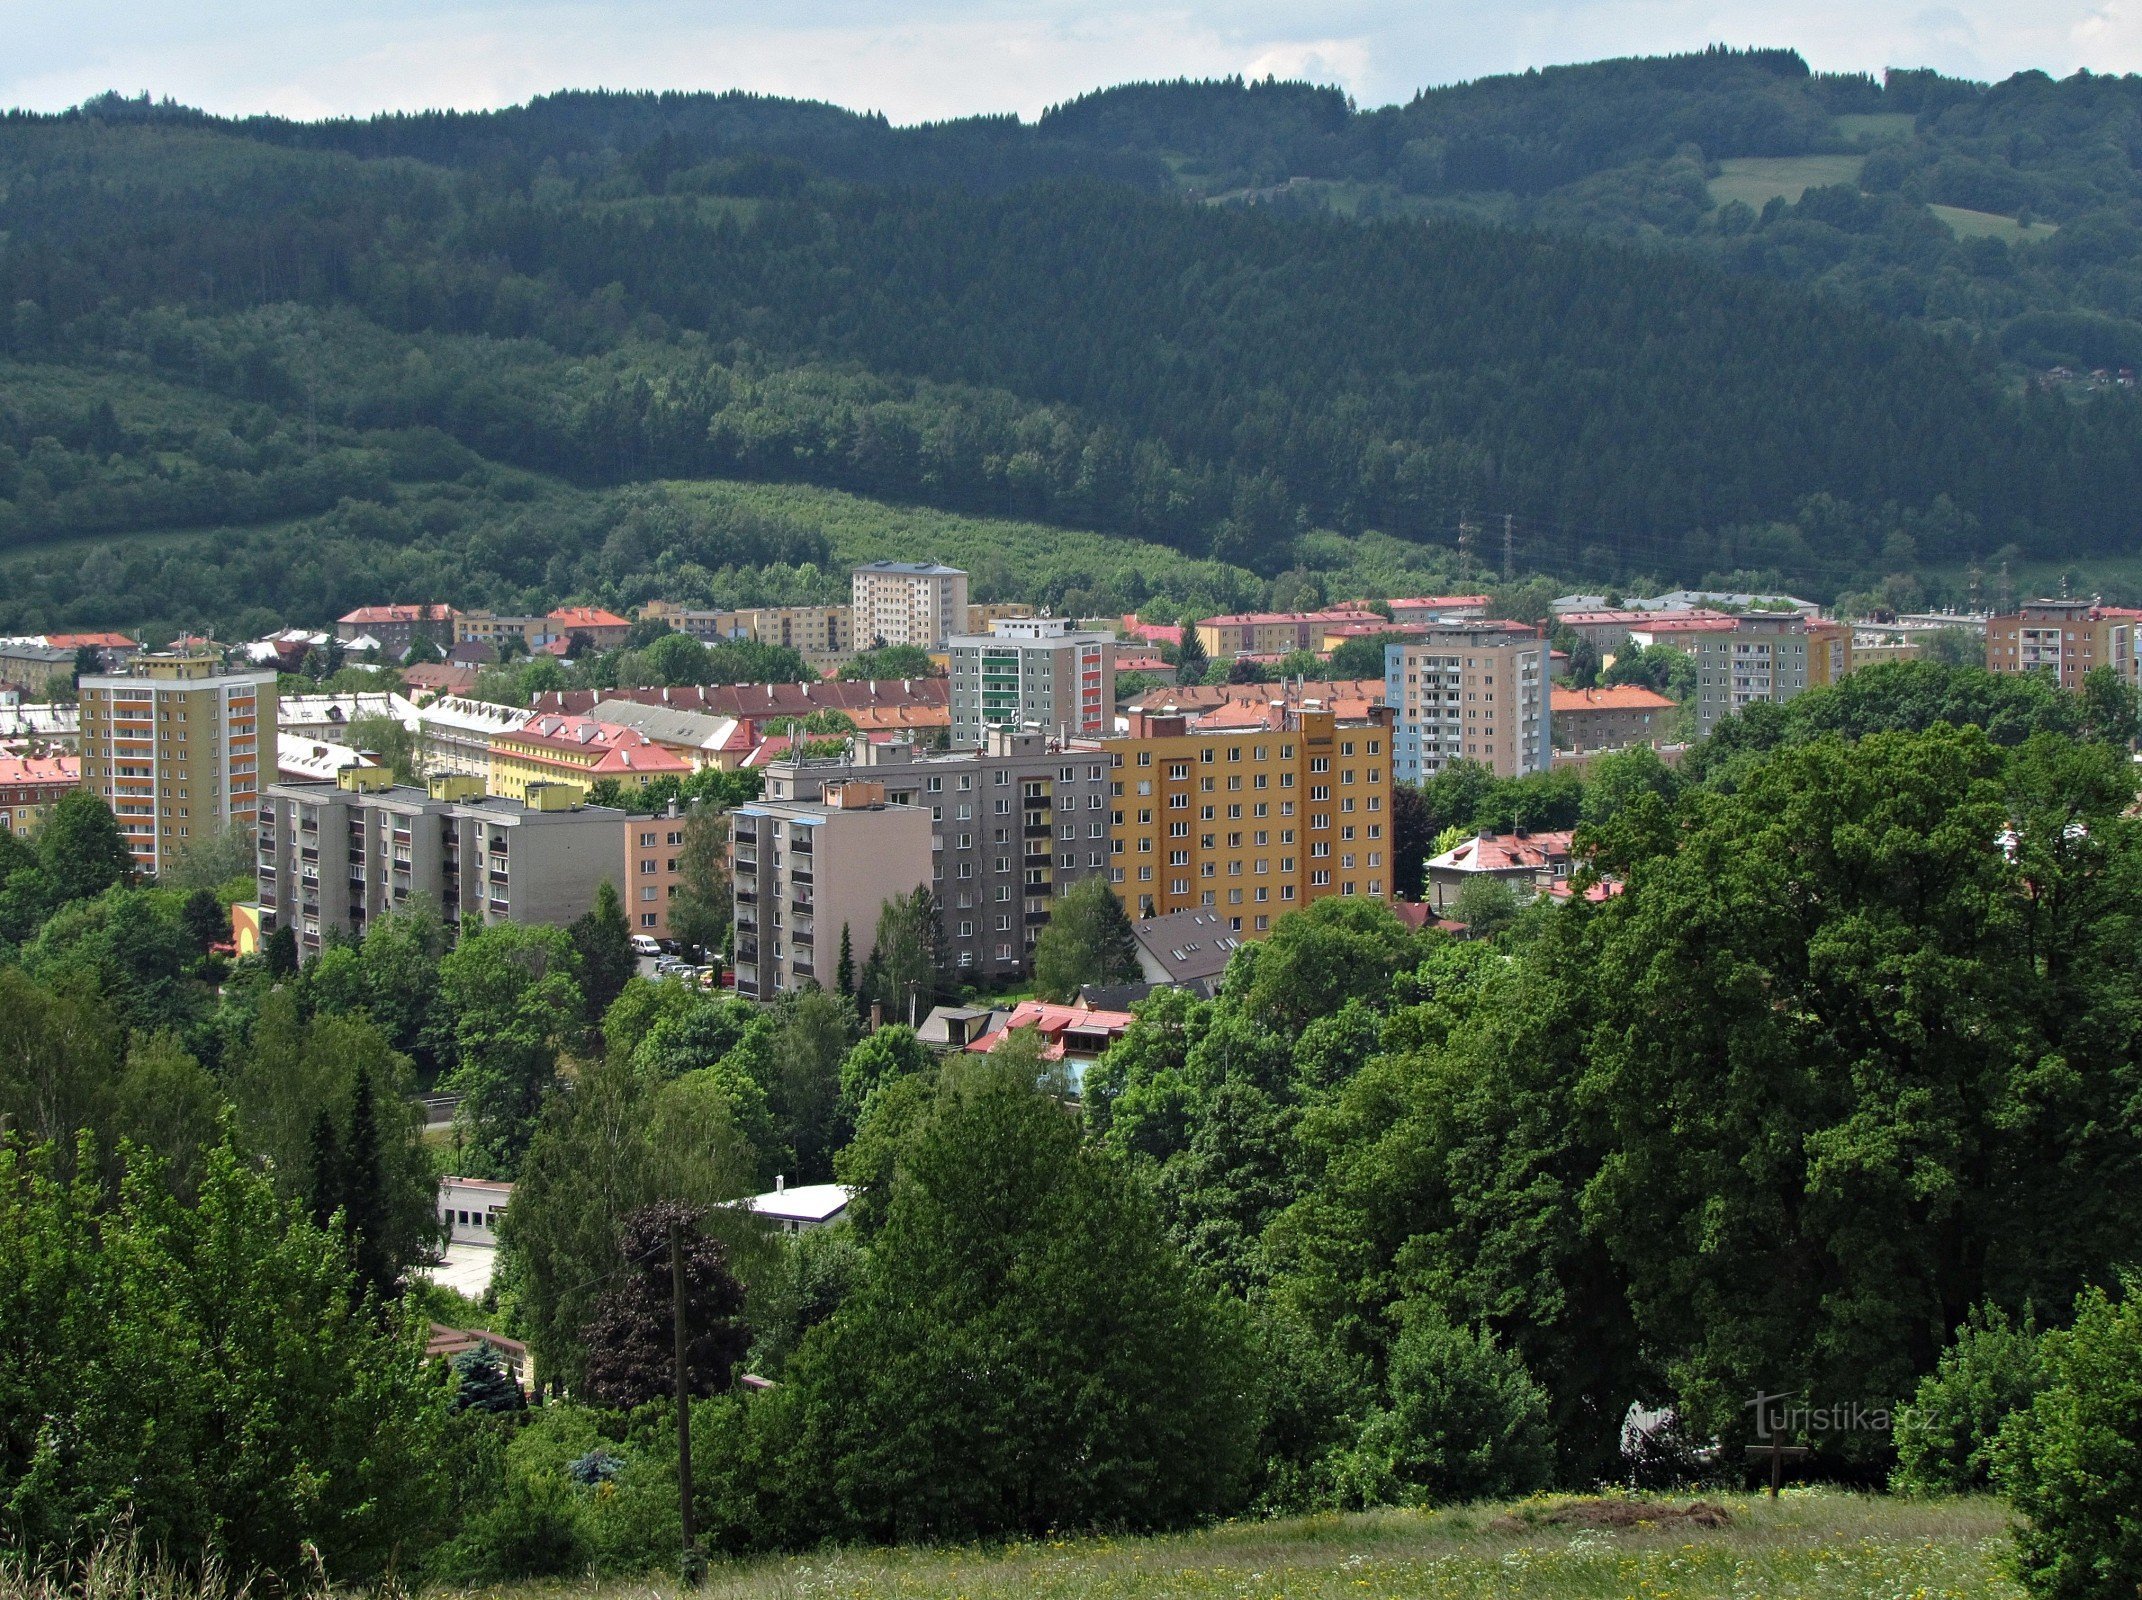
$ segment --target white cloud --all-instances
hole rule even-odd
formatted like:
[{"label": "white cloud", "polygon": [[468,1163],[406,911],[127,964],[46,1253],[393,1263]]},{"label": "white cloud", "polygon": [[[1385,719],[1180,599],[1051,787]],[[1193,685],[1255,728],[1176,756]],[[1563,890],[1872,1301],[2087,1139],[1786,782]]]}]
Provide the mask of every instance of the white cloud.
[{"label": "white cloud", "polygon": [[1925,65],[1992,78],[2032,65],[2053,71],[2142,69],[2142,0],[1888,0],[1802,0],[1786,15],[1765,0],[1501,0],[1493,6],[1449,0],[1179,0],[1157,9],[1038,0],[797,0],[775,9],[724,0],[200,0],[181,6],[137,0],[0,0],[0,103],[54,110],[106,88],[147,89],[225,113],[271,110],[297,116],[508,104],[557,87],[732,88],[824,99],[910,121],[989,111],[1035,112],[1104,83],[1179,76],[1280,75],[1340,84],[1365,105],[1404,99],[1420,86],[1550,63],[1700,48],[1710,42],[1795,45],[1822,71]]}]

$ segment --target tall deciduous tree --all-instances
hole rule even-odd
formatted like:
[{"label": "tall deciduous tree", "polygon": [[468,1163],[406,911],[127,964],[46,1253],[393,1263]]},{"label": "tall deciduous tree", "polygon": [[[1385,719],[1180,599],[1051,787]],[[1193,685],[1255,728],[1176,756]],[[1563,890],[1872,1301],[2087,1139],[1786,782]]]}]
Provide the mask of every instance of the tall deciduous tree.
[{"label": "tall deciduous tree", "polygon": [[583,1010],[571,942],[562,928],[500,923],[469,934],[440,962],[440,996],[452,1021],[456,1065],[443,1083],[461,1097],[460,1123],[467,1142],[466,1166],[489,1175],[511,1176],[525,1149],[543,1100],[553,1086],[560,1047],[578,1024]]},{"label": "tall deciduous tree", "polygon": [[101,798],[85,790],[74,790],[63,796],[50,811],[37,838],[38,855],[55,905],[96,896],[113,885],[132,882],[136,865],[110,808]]},{"label": "tall deciduous tree", "polygon": [[886,1019],[919,1022],[921,1015],[936,1004],[949,979],[950,963],[935,896],[926,885],[886,901],[880,909],[870,958],[868,999],[882,1004]]},{"label": "tall deciduous tree", "polygon": [[1112,888],[1103,878],[1087,878],[1053,902],[1048,923],[1037,942],[1034,964],[1037,991],[1043,999],[1068,1003],[1083,985],[1128,983],[1137,979],[1141,970],[1132,926]]},{"label": "tall deciduous tree", "polygon": [[596,1027],[638,969],[631,945],[631,931],[615,885],[606,879],[598,888],[594,905],[570,926],[570,937],[578,962],[584,1016],[590,1028]]},{"label": "tall deciduous tree", "polygon": [[889,1219],[874,1245],[869,1276],[830,1319],[804,1337],[766,1426],[781,1440],[784,1487],[814,1507],[838,1536],[873,1539],[961,1539],[1052,1528],[1172,1525],[1227,1508],[1241,1493],[1256,1423],[1244,1319],[1195,1285],[1136,1183],[1107,1158],[1082,1147],[1076,1121],[1034,1087],[1032,1060],[968,1059],[949,1075],[899,1155]]},{"label": "tall deciduous tree", "polygon": [[678,893],[670,903],[670,927],[673,936],[686,947],[702,947],[711,951],[725,948],[730,932],[732,887],[728,859],[729,824],[726,814],[704,805],[695,807],[684,820],[678,867]]}]

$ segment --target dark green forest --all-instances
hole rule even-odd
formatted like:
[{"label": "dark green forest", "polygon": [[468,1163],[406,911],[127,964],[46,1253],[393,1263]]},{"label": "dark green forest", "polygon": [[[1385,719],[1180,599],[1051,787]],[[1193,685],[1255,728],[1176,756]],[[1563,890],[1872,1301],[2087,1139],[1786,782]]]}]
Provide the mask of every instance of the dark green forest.
[{"label": "dark green forest", "polygon": [[[0,120],[0,549],[67,548],[0,589],[64,591],[85,540],[197,530],[313,571],[319,605],[350,605],[414,566],[483,570],[499,604],[564,596],[615,506],[585,496],[656,478],[819,483],[887,500],[1138,537],[1272,576],[1300,562],[1320,529],[1453,549],[1462,523],[1511,533],[1521,568],[1575,579],[1756,574],[1830,593],[1923,565],[2131,555],[2142,429],[2131,395],[2019,387],[1999,333],[1947,337],[1853,294],[1808,293],[1813,277],[1731,258],[1819,210],[1890,204],[1820,191],[1727,228],[1720,206],[1695,250],[1643,238],[1579,238],[1526,207],[1636,164],[1866,148],[1835,116],[1897,124],[1909,99],[1930,151],[2087,98],[2110,128],[2124,83],[2050,84],[2040,99],[1897,74],[1887,84],[1813,77],[1787,52],[1578,67],[1463,87],[1369,114],[1302,85],[1159,85],[1091,95],[1028,126],[997,118],[906,130],[830,108],[737,96],[561,94],[509,112],[319,124],[216,120],[172,106],[107,98],[62,116]],[[1322,204],[1200,205],[1183,188],[1198,170],[1215,186],[1304,176],[1354,185],[1351,217]],[[2060,224],[2051,244],[1950,241],[1971,256],[2033,262],[2093,228],[2076,185],[2044,174],[2029,203]],[[689,558],[710,571],[821,558],[748,528]],[[211,585],[190,603],[210,620],[272,599],[257,586]],[[1493,167],[1521,205],[1442,205]],[[130,585],[101,619],[86,595],[71,620],[137,620],[143,599]],[[2089,152],[2109,196],[2111,144],[2057,139],[2063,162]],[[1436,205],[1370,216],[1363,185]],[[1890,131],[1866,164],[1920,159]],[[1444,176],[1405,178],[1434,145]],[[2038,148],[2015,133],[2006,172]]]}]

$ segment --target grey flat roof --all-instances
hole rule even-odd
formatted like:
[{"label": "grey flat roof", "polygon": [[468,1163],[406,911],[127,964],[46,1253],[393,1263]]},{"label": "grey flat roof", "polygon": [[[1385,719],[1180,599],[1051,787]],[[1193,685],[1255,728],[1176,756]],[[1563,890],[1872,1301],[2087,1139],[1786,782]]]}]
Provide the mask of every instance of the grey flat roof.
[{"label": "grey flat roof", "polygon": [[897,575],[930,576],[966,575],[964,570],[937,563],[926,563],[883,561],[858,564],[853,571]]}]

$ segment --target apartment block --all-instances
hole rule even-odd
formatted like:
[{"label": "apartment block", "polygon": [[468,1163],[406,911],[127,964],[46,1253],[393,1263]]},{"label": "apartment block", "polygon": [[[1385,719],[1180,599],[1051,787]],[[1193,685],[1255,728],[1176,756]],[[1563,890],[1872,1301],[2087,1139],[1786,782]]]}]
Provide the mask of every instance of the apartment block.
[{"label": "apartment block", "polygon": [[416,714],[419,731],[419,761],[426,775],[463,775],[489,781],[492,741],[527,725],[536,714],[526,709],[456,696],[444,696],[419,709]]},{"label": "apartment block", "polygon": [[1639,746],[1656,747],[1668,732],[1678,707],[1671,698],[1643,686],[1623,685],[1582,689],[1555,684],[1550,693],[1553,738],[1557,748],[1575,752],[1613,751]]},{"label": "apartment block", "polygon": [[370,637],[396,657],[407,650],[420,634],[444,650],[459,640],[460,612],[445,604],[380,604],[360,607],[336,620],[335,637],[345,641]]},{"label": "apartment block", "polygon": [[855,646],[860,650],[883,645],[910,645],[936,651],[967,626],[969,577],[965,571],[940,564],[879,561],[856,567],[852,574],[852,620]]},{"label": "apartment block", "polygon": [[1706,737],[1720,721],[1758,702],[1786,703],[1805,691],[1809,683],[1808,617],[1798,611],[1747,612],[1734,618],[1732,629],[1697,633],[1692,640],[1697,669],[1696,733]]},{"label": "apartment block", "polygon": [[1808,687],[1834,685],[1850,674],[1857,667],[1855,630],[1850,623],[1812,621],[1807,624],[1808,662]]},{"label": "apartment block", "polygon": [[609,778],[627,790],[642,789],[659,777],[688,777],[694,764],[639,732],[586,717],[538,715],[520,727],[499,733],[491,741],[488,780],[490,792],[509,798],[522,798],[531,785],[560,783],[577,787],[583,798],[595,784]]},{"label": "apartment block", "polygon": [[1196,728],[1183,715],[1130,714],[1128,735],[1099,741],[1110,760],[1110,880],[1131,916],[1142,919],[1194,908],[1216,912],[1230,934],[1267,934],[1274,917],[1331,894],[1386,898],[1390,883],[1391,717],[1381,706],[1359,721],[1340,721],[1332,711],[1274,706],[1263,727]]},{"label": "apartment block", "polygon": [[0,827],[22,838],[33,837],[56,802],[80,785],[80,758],[68,754],[20,755],[0,754]]},{"label": "apartment block", "polygon": [[261,786],[273,775],[277,721],[276,675],[272,672],[228,672],[213,655],[173,653],[140,656],[126,673],[85,675],[79,681],[81,785],[109,802],[140,870],[159,875],[195,840],[213,837],[253,815]]},{"label": "apartment block", "polygon": [[510,922],[568,924],[591,908],[601,882],[626,885],[627,818],[619,810],[583,805],[573,785],[537,785],[520,801],[482,794],[479,780],[461,776],[433,778],[425,788],[396,785],[385,769],[345,769],[331,782],[270,784],[258,801],[258,899],[262,929],[291,926],[303,960],[317,954],[329,929],[360,936],[377,917],[421,899],[431,899],[451,927]]},{"label": "apartment block", "polygon": [[1327,631],[1349,624],[1389,627],[1393,624],[1379,613],[1353,607],[1336,607],[1312,612],[1230,614],[1203,619],[1194,624],[1197,637],[1210,659],[1224,660],[1243,655],[1279,655],[1301,650],[1323,649]]},{"label": "apartment block", "polygon": [[1105,632],[1075,632],[1069,618],[1036,617],[996,619],[987,635],[955,635],[948,642],[952,706],[951,740],[955,747],[980,747],[987,729],[1031,729],[1066,736],[1096,736],[1112,731],[1115,637]]},{"label": "apartment block", "polygon": [[1502,778],[1550,769],[1553,751],[1547,644],[1535,629],[1516,622],[1477,621],[1442,625],[1386,647],[1385,702],[1394,715],[1394,773],[1398,782],[1419,783],[1457,760],[1483,763]]},{"label": "apartment block", "polygon": [[682,880],[680,866],[686,819],[674,799],[663,813],[648,817],[629,816],[624,823],[627,882],[620,886],[620,897],[632,931],[661,939],[670,938],[669,907],[678,894]]},{"label": "apartment block", "polygon": [[[1097,743],[1001,729],[987,732],[980,748],[944,753],[906,742],[852,741],[845,757],[769,763],[764,794],[768,801],[817,800],[829,786],[863,779],[880,785],[890,806],[911,808],[928,816],[928,879],[939,901],[943,930],[960,972],[981,981],[1002,981],[1025,974],[1054,900],[1081,880],[1108,872],[1112,763]],[[866,932],[857,926],[851,930],[860,963]],[[837,939],[839,926],[821,918]]]},{"label": "apartment block", "polygon": [[850,930],[853,957],[859,969],[871,951],[879,911],[887,900],[910,893],[930,881],[930,817],[918,807],[890,805],[883,785],[862,779],[828,784],[814,800],[760,800],[731,812],[731,860],[734,890],[733,943],[737,993],[744,998],[771,999],[811,984],[833,986],[843,926]]},{"label": "apartment block", "polygon": [[2049,672],[2064,688],[2078,688],[2086,675],[2099,666],[2111,667],[2124,683],[2135,684],[2138,674],[2137,625],[2142,622],[2142,611],[2102,606],[2093,601],[2044,599],[2024,604],[2017,612],[1993,617],[1986,625],[1985,659],[1988,670],[1996,672]]}]

